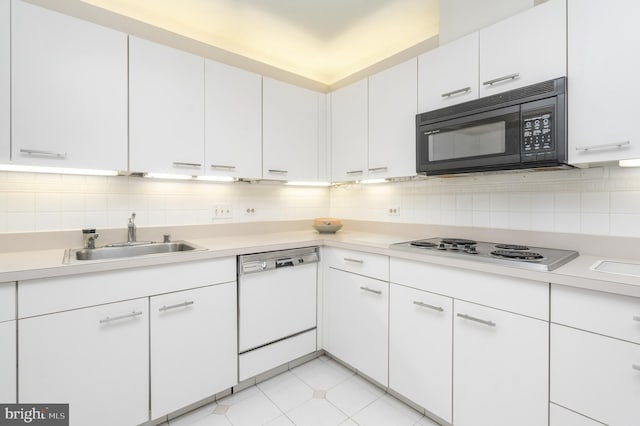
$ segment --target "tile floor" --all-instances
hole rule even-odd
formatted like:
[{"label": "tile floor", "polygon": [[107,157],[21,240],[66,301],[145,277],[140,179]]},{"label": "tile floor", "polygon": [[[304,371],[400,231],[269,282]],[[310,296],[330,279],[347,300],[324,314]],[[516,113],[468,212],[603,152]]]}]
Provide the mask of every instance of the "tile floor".
[{"label": "tile floor", "polygon": [[322,356],[311,361],[258,384],[177,418],[169,422],[169,426],[246,426],[269,425],[273,426],[288,425],[308,426],[323,425],[422,426],[436,426],[437,424],[338,363],[327,356]]}]

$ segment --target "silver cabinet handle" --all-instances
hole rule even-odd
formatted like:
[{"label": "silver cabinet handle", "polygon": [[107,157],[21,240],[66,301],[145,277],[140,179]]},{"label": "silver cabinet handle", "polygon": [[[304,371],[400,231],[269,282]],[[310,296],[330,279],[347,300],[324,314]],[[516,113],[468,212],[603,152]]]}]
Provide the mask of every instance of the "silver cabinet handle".
[{"label": "silver cabinet handle", "polygon": [[632,364],[632,369],[639,371],[640,371],[640,365],[636,364]]},{"label": "silver cabinet handle", "polygon": [[237,166],[221,165],[212,164],[210,167],[213,169],[230,170],[235,170]]},{"label": "silver cabinet handle", "polygon": [[186,307],[194,304],[194,301],[185,301],[185,302],[177,304],[167,306],[165,305],[159,308],[159,311],[162,312],[177,308]]},{"label": "silver cabinet handle", "polygon": [[514,80],[518,78],[519,78],[519,73],[515,73],[513,74],[512,74],[497,78],[483,82],[483,85],[488,86],[492,85],[496,83],[508,80]]},{"label": "silver cabinet handle", "polygon": [[125,319],[134,318],[143,314],[143,312],[138,311],[134,311],[129,314],[128,314],[112,317],[107,316],[106,318],[100,320],[99,323],[102,324]]},{"label": "silver cabinet handle", "polygon": [[174,162],[172,163],[174,167],[201,167],[202,165],[201,163],[197,163],[181,162]]},{"label": "silver cabinet handle", "polygon": [[633,316],[633,320],[636,321],[640,322],[640,315],[636,316]]},{"label": "silver cabinet handle", "polygon": [[372,289],[368,287],[364,286],[360,286],[360,289],[367,292],[373,293],[379,295],[383,294],[382,293],[382,291]]},{"label": "silver cabinet handle", "polygon": [[442,94],[441,97],[446,98],[459,94],[463,94],[467,93],[471,91],[471,87],[466,87],[461,89],[460,89],[445,93]]},{"label": "silver cabinet handle", "polygon": [[494,322],[487,320],[480,319],[466,314],[460,313],[458,313],[457,316],[464,319],[476,322],[493,327],[497,326]]},{"label": "silver cabinet handle", "polygon": [[594,151],[613,149],[620,149],[626,146],[630,145],[630,141],[622,141],[620,142],[605,144],[596,145],[584,147],[575,147],[576,151],[581,151],[585,152]]},{"label": "silver cabinet handle", "polygon": [[68,156],[66,152],[62,153],[51,151],[42,150],[26,149],[20,149],[20,153],[32,156],[51,157],[55,158],[64,159]]},{"label": "silver cabinet handle", "polygon": [[369,168],[368,171],[371,172],[386,172],[388,169],[388,167],[377,167],[375,168]]},{"label": "silver cabinet handle", "polygon": [[362,174],[363,172],[363,170],[354,170],[352,171],[347,171],[346,173],[347,175]]},{"label": "silver cabinet handle", "polygon": [[343,260],[347,262],[357,263],[359,264],[363,264],[364,262],[363,260],[350,258],[344,258]]},{"label": "silver cabinet handle", "polygon": [[427,304],[421,301],[413,301],[413,304],[418,306],[442,312],[445,310],[441,307],[436,306],[428,304]]},{"label": "silver cabinet handle", "polygon": [[268,169],[269,174],[270,173],[279,174],[286,174],[289,172],[286,170],[272,169]]}]

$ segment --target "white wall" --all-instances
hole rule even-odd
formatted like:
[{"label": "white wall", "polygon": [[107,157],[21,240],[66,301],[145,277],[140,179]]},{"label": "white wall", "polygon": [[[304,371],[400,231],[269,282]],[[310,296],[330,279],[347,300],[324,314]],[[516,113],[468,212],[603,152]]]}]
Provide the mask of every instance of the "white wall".
[{"label": "white wall", "polygon": [[439,27],[439,39],[440,45],[442,45],[513,15],[528,8],[533,7],[535,0],[486,0],[482,1],[472,0],[446,0],[440,2],[439,7],[440,20]]},{"label": "white wall", "polygon": [[[309,188],[293,187],[277,184],[219,183],[152,180],[132,177],[104,177],[25,173],[0,172],[0,232],[21,232],[80,229],[90,227],[101,229],[110,228],[125,228],[131,211],[137,212],[136,223],[140,226],[182,225],[305,219],[328,215],[329,193],[326,188]],[[232,219],[212,220],[214,207],[220,204],[232,205],[233,215]],[[255,215],[246,215],[246,207],[255,209]]]},{"label": "white wall", "polygon": [[[441,178],[433,177],[423,180],[371,185],[354,184],[336,187],[331,190],[331,215],[345,219],[460,226],[619,236],[640,237],[640,169],[606,168],[560,171],[500,173]],[[391,217],[388,213],[388,208],[399,208],[399,215]]]}]

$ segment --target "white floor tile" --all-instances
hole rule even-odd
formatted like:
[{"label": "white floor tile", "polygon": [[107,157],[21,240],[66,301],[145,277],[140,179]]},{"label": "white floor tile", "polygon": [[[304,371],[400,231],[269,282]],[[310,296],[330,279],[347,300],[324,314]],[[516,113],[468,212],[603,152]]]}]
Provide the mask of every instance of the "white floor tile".
[{"label": "white floor tile", "polygon": [[331,404],[325,399],[312,399],[287,413],[287,416],[293,421],[295,425],[303,426],[335,426],[347,419],[346,415]]},{"label": "white floor tile", "polygon": [[313,397],[313,390],[299,378],[288,371],[279,375],[257,385],[260,390],[282,411],[286,412],[300,405]]},{"label": "white floor tile", "polygon": [[265,395],[256,388],[257,392],[255,395],[244,399],[231,405],[226,414],[227,417],[233,426],[251,426],[262,425],[271,421],[282,415],[282,413]]},{"label": "white floor tile", "polygon": [[346,414],[352,416],[383,395],[384,391],[361,377],[355,375],[331,389],[327,393],[326,399]]},{"label": "white floor tile", "polygon": [[348,418],[345,422],[341,423],[340,422],[340,426],[359,426],[353,420],[349,419]]},{"label": "white floor tile", "polygon": [[217,405],[216,403],[212,403],[187,413],[168,422],[172,426],[184,426],[191,425],[202,419],[207,417],[213,414],[214,410]]},{"label": "white floor tile", "polygon": [[365,426],[378,426],[382,425],[407,426],[413,426],[417,421],[421,419],[422,414],[416,411],[389,395],[385,394],[356,414],[352,418],[358,425]]},{"label": "white floor tile", "polygon": [[425,416],[426,417],[423,417],[414,424],[414,426],[440,426],[440,424],[436,422]]},{"label": "white floor tile", "polygon": [[314,390],[328,390],[332,388],[354,375],[354,373],[331,360],[324,362],[316,359],[290,371],[302,380]]},{"label": "white floor tile", "polygon": [[285,415],[283,415],[268,423],[266,423],[266,425],[271,426],[295,426],[293,422]]},{"label": "white floor tile", "polygon": [[217,401],[217,404],[226,405],[233,405],[245,399],[250,398],[262,393],[256,386],[251,386],[251,387],[225,397]]}]

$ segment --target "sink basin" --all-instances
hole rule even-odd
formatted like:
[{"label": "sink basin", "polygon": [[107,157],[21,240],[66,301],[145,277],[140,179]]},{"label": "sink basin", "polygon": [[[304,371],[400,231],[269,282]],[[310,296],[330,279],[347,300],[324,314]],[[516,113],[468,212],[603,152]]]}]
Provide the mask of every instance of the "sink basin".
[{"label": "sink basin", "polygon": [[119,243],[93,249],[66,249],[63,263],[72,263],[77,261],[98,260],[125,258],[149,255],[175,253],[207,250],[187,241],[175,241],[173,242],[153,242]]}]

